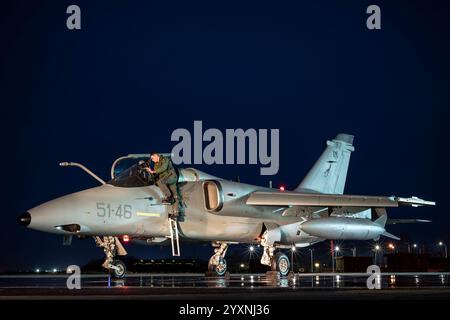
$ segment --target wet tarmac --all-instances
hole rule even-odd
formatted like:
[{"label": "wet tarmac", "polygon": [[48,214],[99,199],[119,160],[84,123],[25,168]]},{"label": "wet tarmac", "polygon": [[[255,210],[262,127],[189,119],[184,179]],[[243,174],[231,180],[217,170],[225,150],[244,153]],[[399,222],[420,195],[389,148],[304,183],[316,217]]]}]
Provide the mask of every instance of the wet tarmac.
[{"label": "wet tarmac", "polygon": [[115,280],[103,274],[89,274],[81,276],[81,289],[68,290],[66,283],[69,275],[10,275],[0,276],[0,299],[31,299],[35,300],[44,299],[102,299],[253,299],[407,299],[450,299],[450,273],[397,273],[381,274],[379,278],[381,290],[368,290],[367,283],[369,275],[364,273],[344,274],[299,274],[289,277],[279,277],[263,274],[233,274],[228,277],[206,277],[202,274],[129,274],[125,279]]}]

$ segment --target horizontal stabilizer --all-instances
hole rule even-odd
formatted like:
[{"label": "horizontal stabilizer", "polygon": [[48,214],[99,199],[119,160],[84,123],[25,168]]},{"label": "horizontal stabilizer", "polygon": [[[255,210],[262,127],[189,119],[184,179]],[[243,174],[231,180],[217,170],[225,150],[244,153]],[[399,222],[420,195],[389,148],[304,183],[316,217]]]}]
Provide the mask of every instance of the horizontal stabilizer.
[{"label": "horizontal stabilizer", "polygon": [[400,238],[386,231],[382,234],[382,235],[386,237],[391,238],[396,240],[400,240]]}]

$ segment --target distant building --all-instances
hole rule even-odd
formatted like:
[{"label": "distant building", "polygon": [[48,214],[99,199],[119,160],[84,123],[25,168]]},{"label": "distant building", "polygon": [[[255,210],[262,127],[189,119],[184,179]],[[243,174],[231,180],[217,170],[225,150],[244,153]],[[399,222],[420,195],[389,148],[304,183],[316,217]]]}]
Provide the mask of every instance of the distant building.
[{"label": "distant building", "polygon": [[373,259],[372,257],[360,256],[355,257],[349,256],[338,256],[340,257],[336,257],[336,272],[365,272],[367,271],[367,267],[373,264]]},{"label": "distant building", "polygon": [[430,258],[429,254],[419,254],[411,253],[402,252],[398,253],[385,254],[384,259],[385,264],[384,267],[384,271],[391,272],[427,272],[429,268],[430,262]]}]

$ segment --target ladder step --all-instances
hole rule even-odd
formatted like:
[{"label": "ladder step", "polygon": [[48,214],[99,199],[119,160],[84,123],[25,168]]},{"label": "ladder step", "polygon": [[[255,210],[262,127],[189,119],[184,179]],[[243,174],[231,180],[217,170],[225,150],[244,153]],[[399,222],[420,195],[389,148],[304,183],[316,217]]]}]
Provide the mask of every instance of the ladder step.
[{"label": "ladder step", "polygon": [[170,238],[171,239],[172,253],[173,256],[180,256],[179,236],[178,229],[177,221],[171,218],[169,218]]}]

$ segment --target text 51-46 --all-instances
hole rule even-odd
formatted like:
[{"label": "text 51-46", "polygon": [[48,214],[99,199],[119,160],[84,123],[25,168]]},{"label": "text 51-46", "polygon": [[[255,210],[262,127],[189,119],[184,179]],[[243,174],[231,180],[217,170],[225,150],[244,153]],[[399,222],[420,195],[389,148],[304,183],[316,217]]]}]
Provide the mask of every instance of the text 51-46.
[{"label": "text 51-46", "polygon": [[126,219],[131,219],[132,217],[132,205],[126,204],[120,204],[116,206],[113,206],[109,203],[98,202],[96,205],[97,205],[97,215],[98,217],[107,218],[114,218],[114,217]]}]

